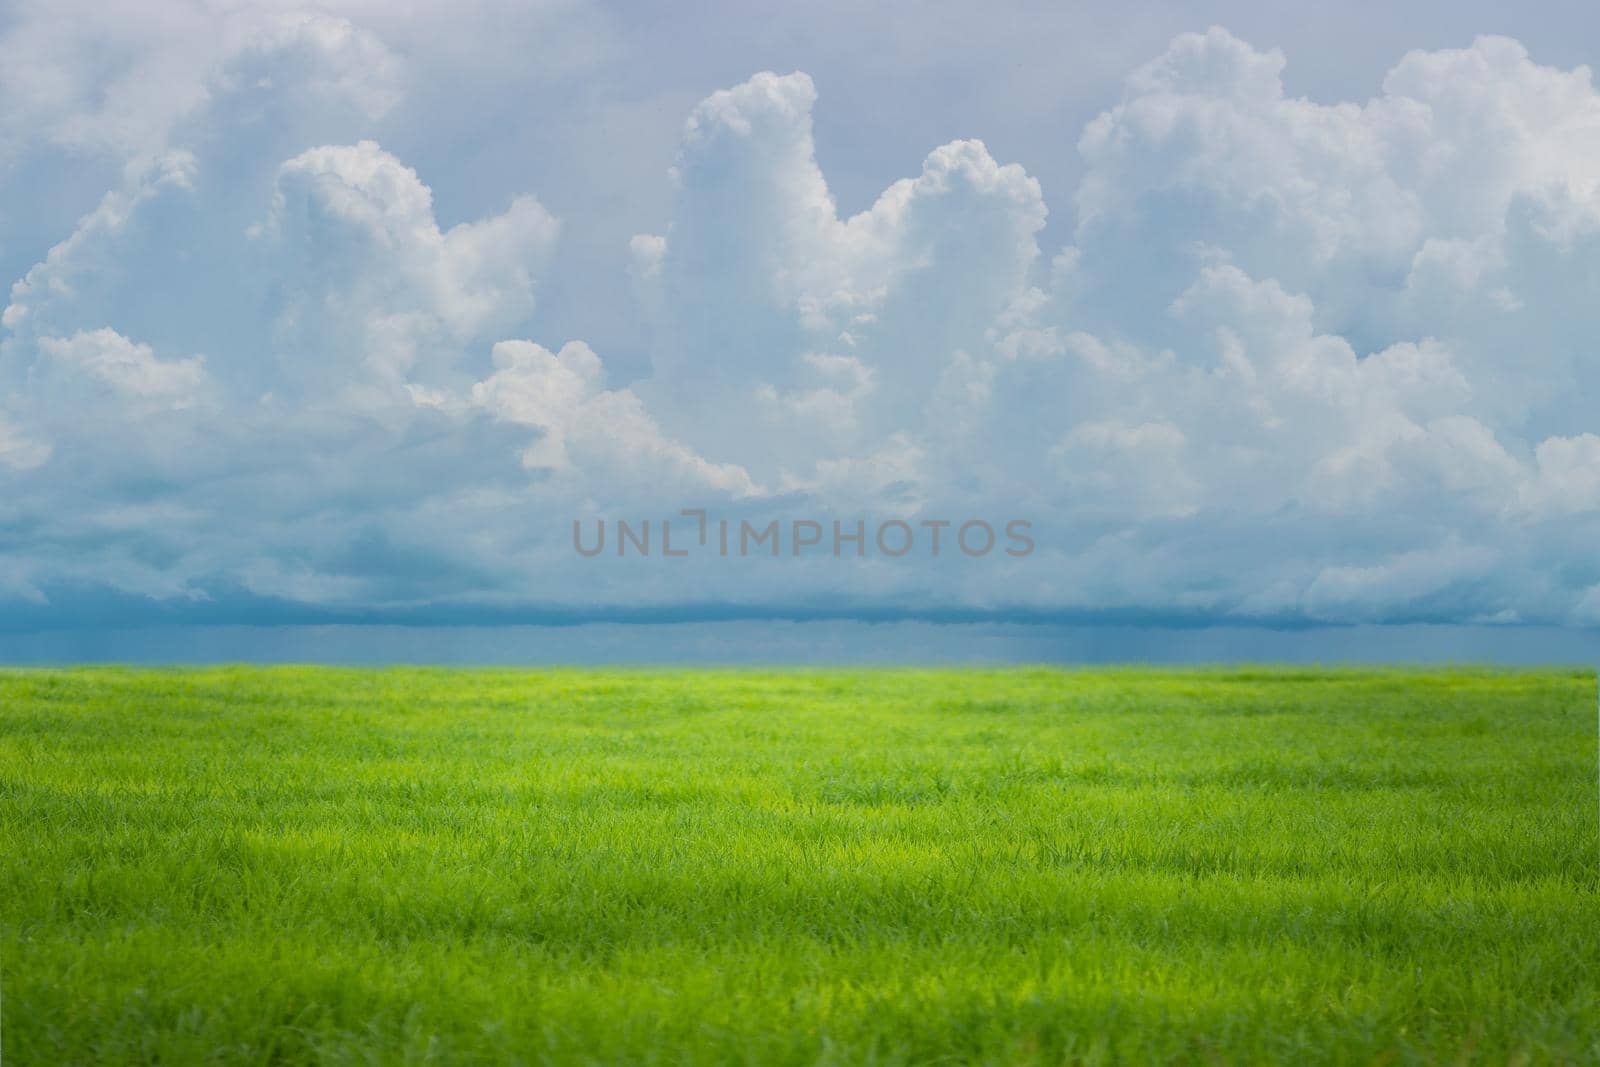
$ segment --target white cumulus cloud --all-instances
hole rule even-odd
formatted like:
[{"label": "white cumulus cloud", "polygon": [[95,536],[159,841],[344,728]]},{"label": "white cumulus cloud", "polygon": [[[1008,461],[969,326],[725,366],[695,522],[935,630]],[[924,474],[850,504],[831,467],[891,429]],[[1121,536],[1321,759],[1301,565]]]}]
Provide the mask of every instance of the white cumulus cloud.
[{"label": "white cumulus cloud", "polygon": [[[1183,36],[1128,77],[1121,98],[1076,136],[1082,182],[1054,196],[1056,247],[1040,248],[1050,208],[1036,179],[973,138],[936,145],[855,214],[842,213],[818,160],[812,121],[819,90],[806,73],[760,73],[687,109],[660,225],[613,250],[638,292],[637,308],[589,307],[588,315],[640,315],[640,351],[617,359],[580,336],[543,336],[548,301],[582,299],[562,273],[563,224],[528,190],[462,218],[373,124],[406,97],[409,34],[390,14],[345,6],[331,13],[190,14],[219,35],[205,60],[184,58],[150,85],[94,77],[79,40],[41,7],[0,35],[0,54],[39,53],[0,77],[22,103],[0,126],[13,152],[75,150],[115,156],[120,179],[10,286],[0,341],[0,498],[8,531],[0,603],[39,613],[77,589],[204,612],[231,603],[362,613],[714,603],[1049,611],[1264,622],[1499,619],[1593,625],[1600,582],[1600,435],[1595,279],[1600,276],[1600,100],[1587,71],[1548,68],[1504,37],[1402,56],[1367,101],[1329,103],[1290,96],[1282,78],[1288,59],[1216,29]],[[686,507],[748,521],[1029,521],[1038,550],[1026,559],[706,560],[578,566],[569,540],[574,517],[672,517]],[[161,52],[135,33],[131,54]]]}]

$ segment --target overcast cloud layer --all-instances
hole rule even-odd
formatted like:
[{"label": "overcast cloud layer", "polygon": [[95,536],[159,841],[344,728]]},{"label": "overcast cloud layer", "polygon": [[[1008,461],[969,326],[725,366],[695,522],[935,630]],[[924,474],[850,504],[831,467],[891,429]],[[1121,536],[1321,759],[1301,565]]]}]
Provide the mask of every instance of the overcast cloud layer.
[{"label": "overcast cloud layer", "polygon": [[[460,127],[498,191],[466,216],[440,211],[427,168],[404,151],[426,119],[475,105],[440,89],[474,62],[517,67],[464,19],[355,4],[342,11],[171,6],[121,26],[24,5],[0,36],[1,253],[16,268],[0,328],[0,620],[14,627],[156,616],[191,619],[659,617],[773,613],[1148,619],[1284,624],[1423,620],[1600,626],[1600,99],[1588,69],[1551,66],[1507,36],[1403,54],[1354,102],[1316,101],[1285,90],[1286,56],[1218,28],[1182,35],[1129,71],[1088,123],[1036,131],[1073,155],[1074,186],[1051,189],[976,138],[928,144],[922,164],[848,212],[819,162],[813,122],[831,87],[802,71],[756,72],[656,120],[677,142],[657,179],[655,224],[629,235],[597,222],[618,185],[597,181],[576,226],[496,160],[495,139],[539,142],[500,98],[501,123]],[[572,520],[672,518],[686,507],[736,521],[867,522],[865,558],[820,549],[781,557],[580,558]],[[479,25],[528,29],[562,58],[500,86],[537,102],[601,77],[617,27],[579,4],[507,12],[485,2]],[[872,542],[879,523],[1027,519],[1034,552],[885,556]],[[631,142],[650,109],[602,107],[601,135]],[[604,259],[629,291],[579,284]],[[77,197],[76,219],[48,237],[36,231]]]}]

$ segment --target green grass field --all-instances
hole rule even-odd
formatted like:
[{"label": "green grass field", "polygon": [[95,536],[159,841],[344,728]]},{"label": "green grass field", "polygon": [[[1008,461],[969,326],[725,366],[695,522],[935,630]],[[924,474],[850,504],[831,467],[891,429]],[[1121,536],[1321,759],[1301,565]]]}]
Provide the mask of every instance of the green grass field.
[{"label": "green grass field", "polygon": [[5,1064],[188,1062],[1322,1063],[1595,1062],[1600,1059],[1600,935],[1595,684],[1593,673],[1054,670],[728,672],[349,670],[292,669],[0,671],[0,1036]]}]

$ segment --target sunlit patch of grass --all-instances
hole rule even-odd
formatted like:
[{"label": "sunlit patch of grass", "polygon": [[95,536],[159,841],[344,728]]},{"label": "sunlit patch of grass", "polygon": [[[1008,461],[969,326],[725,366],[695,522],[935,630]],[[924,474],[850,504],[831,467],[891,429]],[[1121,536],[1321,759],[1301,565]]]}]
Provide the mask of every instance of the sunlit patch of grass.
[{"label": "sunlit patch of grass", "polygon": [[1594,675],[1577,672],[1413,671],[488,671],[232,669],[0,671],[0,1040],[7,1063],[204,1062],[760,1062],[764,1063],[1581,1062],[1600,1060],[1600,984]]}]

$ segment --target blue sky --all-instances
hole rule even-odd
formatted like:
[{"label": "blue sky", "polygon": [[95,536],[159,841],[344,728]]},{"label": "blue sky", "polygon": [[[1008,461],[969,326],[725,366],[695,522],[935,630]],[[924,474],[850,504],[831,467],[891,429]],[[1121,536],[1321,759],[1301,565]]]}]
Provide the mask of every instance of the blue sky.
[{"label": "blue sky", "polygon": [[[0,9],[0,266],[9,284],[0,331],[0,631],[140,626],[805,619],[1296,628],[1393,623],[1594,629],[1600,621],[1600,352],[1600,99],[1589,72],[1597,17],[1586,5],[1044,5],[605,5],[451,4],[14,4]],[[581,557],[572,524],[673,522],[674,538],[695,536],[685,511],[783,532],[780,556],[714,552],[715,535],[684,557]],[[963,523],[998,532],[992,552],[951,547]],[[902,557],[875,543],[886,523],[915,537]],[[821,546],[794,554],[795,523],[815,523]],[[1007,553],[1006,523],[1025,521],[1030,551]],[[865,540],[830,552],[834,522]]]}]

